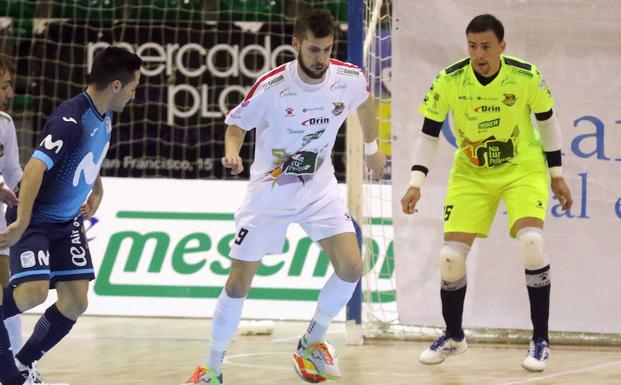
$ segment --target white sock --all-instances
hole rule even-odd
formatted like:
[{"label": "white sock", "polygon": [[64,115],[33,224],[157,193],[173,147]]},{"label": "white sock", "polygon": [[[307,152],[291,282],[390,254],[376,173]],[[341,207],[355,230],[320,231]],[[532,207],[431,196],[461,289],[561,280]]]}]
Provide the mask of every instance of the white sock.
[{"label": "white sock", "polygon": [[8,332],[11,348],[15,356],[20,350],[23,346],[22,332],[21,321],[21,315],[19,314],[12,317],[5,319],[4,323]]},{"label": "white sock", "polygon": [[320,292],[316,311],[303,338],[303,343],[307,346],[324,339],[331,321],[345,306],[350,299],[358,282],[348,282],[339,278],[336,273],[333,273]]},{"label": "white sock", "polygon": [[225,289],[223,289],[218,299],[217,305],[214,313],[209,354],[206,363],[211,370],[219,374],[221,373],[221,364],[226,350],[230,342],[236,333],[241,317],[243,305],[245,298],[232,298],[227,294]]}]

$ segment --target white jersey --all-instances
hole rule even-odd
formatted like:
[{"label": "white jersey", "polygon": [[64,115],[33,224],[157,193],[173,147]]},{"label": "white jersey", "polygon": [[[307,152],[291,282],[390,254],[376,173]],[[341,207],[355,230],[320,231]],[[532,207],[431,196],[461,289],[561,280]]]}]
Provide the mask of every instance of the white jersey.
[{"label": "white jersey", "polygon": [[[19,153],[16,136],[16,130],[12,118],[6,113],[0,111],[0,173],[1,175],[0,180],[4,182],[9,188],[14,189],[22,178],[23,173],[19,161]],[[0,204],[0,229],[6,228],[6,223],[4,217],[4,213],[5,205]]]},{"label": "white jersey", "polygon": [[12,118],[4,112],[0,112],[0,172],[6,184],[9,188],[14,189],[22,178],[23,173],[19,161],[19,152],[16,135],[16,130]]},{"label": "white jersey", "polygon": [[302,81],[298,74],[297,61],[287,63],[260,77],[251,89],[243,102],[230,112],[225,121],[229,125],[235,125],[246,131],[256,128],[255,158],[250,171],[250,182],[243,208],[290,209],[302,208],[328,194],[338,194],[337,184],[331,159],[331,153],[338,130],[350,112],[356,110],[369,96],[366,79],[362,71],[352,64],[331,60],[324,81],[318,84],[309,84]]}]

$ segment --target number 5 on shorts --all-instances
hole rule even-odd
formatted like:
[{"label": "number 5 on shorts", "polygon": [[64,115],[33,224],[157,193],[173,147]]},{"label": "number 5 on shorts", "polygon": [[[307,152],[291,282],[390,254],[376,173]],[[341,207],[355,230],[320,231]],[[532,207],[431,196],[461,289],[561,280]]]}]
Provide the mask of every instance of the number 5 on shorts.
[{"label": "number 5 on shorts", "polygon": [[248,233],[248,230],[243,228],[241,228],[234,242],[238,245],[242,245],[241,244]]},{"label": "number 5 on shorts", "polygon": [[444,221],[448,221],[449,219],[454,206],[452,205],[446,205],[444,208]]}]

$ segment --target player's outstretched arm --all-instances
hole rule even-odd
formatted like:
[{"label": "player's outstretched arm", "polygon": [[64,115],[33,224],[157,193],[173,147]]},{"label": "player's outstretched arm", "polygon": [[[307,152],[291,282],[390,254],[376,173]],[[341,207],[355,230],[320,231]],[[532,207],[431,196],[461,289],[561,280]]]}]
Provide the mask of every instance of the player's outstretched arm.
[{"label": "player's outstretched arm", "polygon": [[24,175],[22,179],[20,190],[19,204],[17,208],[17,219],[7,227],[4,231],[0,232],[0,248],[5,248],[10,246],[17,242],[29,224],[31,219],[34,202],[41,187],[43,176],[47,168],[46,164],[42,161],[36,158],[31,158],[24,169]]},{"label": "player's outstretched arm", "polygon": [[103,197],[103,186],[100,175],[98,175],[94,184],[91,192],[86,202],[81,207],[81,213],[84,218],[89,219],[95,214],[99,207]]},{"label": "player's outstretched arm", "polygon": [[357,112],[362,129],[363,132],[365,163],[371,171],[371,178],[374,180],[378,180],[382,177],[386,163],[386,157],[379,149],[377,141],[378,137],[378,127],[374,101],[370,95],[365,102],[364,102],[358,107]]},{"label": "player's outstretched arm", "polygon": [[235,125],[228,125],[225,135],[225,156],[220,159],[223,167],[231,169],[231,175],[237,175],[244,170],[243,163],[239,153],[245,137],[245,131]]}]

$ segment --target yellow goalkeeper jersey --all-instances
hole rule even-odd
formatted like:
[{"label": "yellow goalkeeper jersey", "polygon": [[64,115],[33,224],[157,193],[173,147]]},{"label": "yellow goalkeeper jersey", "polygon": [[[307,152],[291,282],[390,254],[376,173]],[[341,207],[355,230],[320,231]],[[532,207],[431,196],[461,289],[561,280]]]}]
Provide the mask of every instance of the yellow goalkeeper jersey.
[{"label": "yellow goalkeeper jersey", "polygon": [[440,72],[433,83],[419,109],[420,113],[431,120],[443,122],[449,109],[452,115],[452,129],[458,145],[455,161],[461,160],[477,167],[492,167],[510,162],[517,162],[543,159],[543,151],[538,134],[533,127],[531,113],[540,113],[549,111],[555,105],[551,94],[541,74],[535,66],[517,58],[508,56],[501,56],[501,68],[495,79],[485,86],[478,81],[468,58],[453,64]]}]

